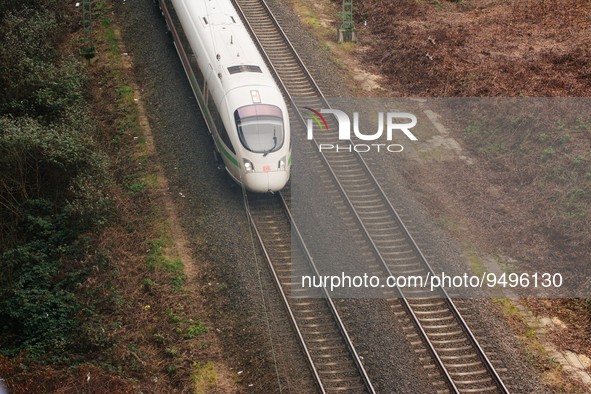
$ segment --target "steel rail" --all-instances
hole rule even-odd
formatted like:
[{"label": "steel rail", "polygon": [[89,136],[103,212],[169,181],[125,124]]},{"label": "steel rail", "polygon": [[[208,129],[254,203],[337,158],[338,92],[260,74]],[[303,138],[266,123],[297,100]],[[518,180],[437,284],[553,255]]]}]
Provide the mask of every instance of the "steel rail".
[{"label": "steel rail", "polygon": [[[315,379],[322,393],[326,394],[326,390],[319,375],[312,357],[297,323],[297,320],[293,314],[287,297],[282,287],[271,258],[265,246],[263,238],[259,231],[249,206],[245,206],[250,224],[253,228],[260,246],[263,252],[265,259],[274,279],[275,284],[280,294],[283,303],[288,312],[290,318],[290,322],[294,329],[311,368]],[[321,288],[323,296],[332,315],[338,329],[368,390],[370,394],[376,394],[372,384],[338,313],[332,299],[325,288]],[[303,251],[309,266],[317,277],[319,273],[311,255],[290,212],[285,199],[282,193],[277,193],[289,222],[296,235],[299,244]]]},{"label": "steel rail", "polygon": [[[456,386],[439,356],[419,321],[403,292],[396,284],[393,288],[398,292],[406,310],[412,317],[413,323],[418,330],[423,340],[427,345],[432,357],[434,358],[438,367],[446,378],[454,393],[459,394],[459,390]],[[388,276],[393,276],[391,271],[380,252],[350,199],[346,193],[341,183],[333,170],[324,154],[320,152],[323,159],[334,180],[338,186],[344,199],[345,199],[348,204],[358,223],[361,227],[366,238],[372,246],[374,253],[380,262],[383,268],[386,272]],[[318,149],[318,143],[314,138],[314,142]]]},{"label": "steel rail", "polygon": [[[287,45],[289,50],[295,58],[298,64],[303,70],[306,76],[309,80],[311,84],[318,93],[320,97],[324,98],[324,96],[318,85],[315,81],[311,73],[306,67],[304,63],[291,43],[288,38],[286,34],[274,16],[272,12],[264,0],[263,1],[259,1],[275,26],[279,31],[281,33],[281,37]],[[278,78],[280,76],[277,74]],[[231,1],[237,1],[233,0]]]},{"label": "steel rail", "polygon": [[[439,291],[469,341],[478,354],[495,383],[501,392],[508,394],[509,392],[495,369],[452,301],[445,289],[441,287]],[[415,254],[431,274],[434,276],[434,272],[406,227],[402,221],[373,174],[360,154],[354,150],[356,156],[365,171],[383,199],[387,204],[388,209],[395,219]],[[306,123],[294,100],[280,77],[278,72],[264,49],[264,47],[254,32],[242,9],[236,0],[232,0],[251,36],[255,41],[265,61],[272,71],[280,87],[295,109],[297,116],[304,127]],[[424,342],[428,344],[429,349],[438,367],[447,379],[450,386],[455,393],[460,392],[446,368],[400,288],[396,285],[396,289],[401,296],[406,310],[411,315],[414,324],[419,330]],[[313,89],[317,92],[318,96],[312,98],[321,100],[327,108],[331,108],[314,80],[264,0],[259,0],[272,22],[280,33],[283,40],[304,72]],[[324,153],[318,150],[332,176],[363,230],[381,264],[388,274],[392,275],[390,270],[362,221]],[[319,147],[317,140],[313,138],[314,144]],[[353,145],[350,139],[348,144]]]},{"label": "steel rail", "polygon": [[250,223],[254,231],[268,266],[272,274],[276,286],[290,319],[290,322],[295,332],[299,342],[305,354],[307,360],[311,368],[315,380],[323,394],[326,394],[326,392],[307,346],[292,311],[285,293],[283,289],[279,278],[264,244],[263,240],[254,220],[250,211],[249,207],[245,205],[246,212]]},{"label": "steel rail", "polygon": [[[371,393],[376,393],[355,348],[352,342],[329,294],[325,287],[321,287],[322,292],[327,302],[335,320],[338,328],[345,340],[345,342],[359,370],[366,385]],[[306,246],[297,226],[291,214],[290,210],[284,197],[283,193],[279,192],[279,197],[290,222],[300,244],[305,253],[306,258],[316,277],[320,277],[320,274],[309,251]]]},{"label": "steel rail", "polygon": [[[485,367],[494,379],[497,386],[503,393],[509,394],[509,392],[482,348],[457,309],[455,305],[443,287],[439,287],[438,289],[453,315],[460,323],[460,327],[479,355],[485,363]],[[389,276],[393,276],[391,271],[363,222],[325,155],[319,148],[318,142],[313,137],[313,141],[339,189],[343,197],[349,206],[364,234],[366,238],[370,243],[374,252],[380,263]],[[394,217],[399,227],[403,230],[403,234],[411,247],[432,276],[436,276],[434,272],[406,227],[379,184],[363,159],[357,151],[353,150],[362,164],[364,169],[380,193],[382,198],[386,203],[391,213]],[[460,392],[427,335],[407,300],[402,290],[396,284],[394,287],[400,295],[406,310],[412,316],[414,325],[418,328],[421,335],[428,346],[431,353],[440,369],[446,377],[453,391],[459,394]],[[298,110],[299,118],[304,126],[306,121]],[[326,103],[327,108],[331,108],[324,98],[320,98]],[[349,139],[349,144],[353,145]]]},{"label": "steel rail", "polygon": [[[484,362],[485,367],[494,379],[497,386],[503,393],[509,394],[509,392],[487,356],[469,328],[446,291],[442,286],[438,289],[453,315],[458,321],[462,330],[473,347]],[[432,268],[418,247],[412,236],[393,207],[379,184],[363,159],[357,151],[353,150],[371,180],[379,191],[383,200],[387,203],[388,208],[393,215],[399,227],[403,230],[403,234],[411,247],[432,276],[435,276]],[[367,229],[337,176],[334,172],[324,153],[319,150],[320,154],[345,200],[349,206],[357,221],[361,227],[366,238],[370,243],[375,254],[383,268],[389,276],[393,276],[391,271],[378,248],[375,244]],[[402,290],[396,285],[394,287],[400,295],[405,308],[412,318],[414,324],[418,329],[423,339],[427,344],[431,354],[435,360],[437,365],[447,379],[449,384],[454,392],[459,394],[460,392],[442,361],[408,302]],[[299,111],[297,111],[301,122],[305,126],[305,120]],[[331,108],[324,98],[320,98],[326,103],[326,108]],[[313,138],[314,143],[318,149],[319,147],[317,140]],[[353,145],[349,139],[349,145]]]},{"label": "steel rail", "polygon": [[[442,293],[445,300],[456,319],[461,322],[460,326],[466,336],[477,351],[479,355],[485,362],[485,366],[490,374],[494,377],[495,383],[503,393],[509,394],[509,391],[498,374],[488,357],[473,334],[443,286],[440,286],[438,291]],[[369,168],[366,163],[358,152],[356,152],[365,169],[376,187],[379,190],[387,204],[390,211],[393,215],[399,226],[401,228],[410,245],[414,250],[416,254],[432,276],[435,276],[435,273],[416,243],[414,239],[404,224],[388,198]],[[380,259],[382,259],[380,253]]]}]

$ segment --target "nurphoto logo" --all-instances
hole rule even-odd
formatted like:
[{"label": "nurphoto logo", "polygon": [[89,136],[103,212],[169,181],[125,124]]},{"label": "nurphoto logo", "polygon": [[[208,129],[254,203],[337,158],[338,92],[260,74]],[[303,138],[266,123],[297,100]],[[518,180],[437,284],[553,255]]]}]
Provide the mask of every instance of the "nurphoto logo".
[{"label": "nurphoto logo", "polygon": [[[321,130],[329,130],[327,123],[322,114],[332,114],[336,119],[338,123],[338,130],[339,140],[351,140],[351,124],[349,116],[344,111],[333,109],[321,109],[320,112],[308,107],[303,107],[311,112],[305,112],[305,114],[311,117],[307,123],[307,140],[313,140],[313,119],[319,125]],[[417,120],[416,116],[410,113],[388,112],[386,115],[386,137],[388,141],[392,141],[393,130],[400,130],[412,141],[418,140],[409,129],[417,125]],[[343,147],[336,144],[319,144],[319,151],[335,149],[339,151],[345,150],[350,152],[352,149],[358,152],[366,152],[370,151],[372,146],[377,148],[379,153],[381,147],[385,147],[388,152],[402,152],[403,146],[399,144],[351,144]],[[364,134],[359,131],[359,116],[358,112],[353,112],[353,131],[356,137],[363,141],[374,141],[378,139],[383,135],[384,129],[384,113],[379,111],[378,118],[378,129],[376,133],[372,134]],[[400,119],[410,119],[410,123],[394,123]]]}]

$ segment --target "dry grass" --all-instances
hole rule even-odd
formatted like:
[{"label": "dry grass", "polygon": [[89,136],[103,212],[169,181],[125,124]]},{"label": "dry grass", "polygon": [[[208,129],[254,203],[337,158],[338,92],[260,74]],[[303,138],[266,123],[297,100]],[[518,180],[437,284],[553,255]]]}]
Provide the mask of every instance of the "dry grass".
[{"label": "dry grass", "polygon": [[443,0],[420,2],[399,0],[390,2],[368,1],[358,4],[357,20],[366,19],[372,35],[360,38],[374,49],[366,53],[365,61],[387,76],[392,94],[402,96],[589,96],[591,69],[588,65],[590,56],[588,39],[590,1],[586,0],[523,0],[515,2],[483,0],[456,3]]}]

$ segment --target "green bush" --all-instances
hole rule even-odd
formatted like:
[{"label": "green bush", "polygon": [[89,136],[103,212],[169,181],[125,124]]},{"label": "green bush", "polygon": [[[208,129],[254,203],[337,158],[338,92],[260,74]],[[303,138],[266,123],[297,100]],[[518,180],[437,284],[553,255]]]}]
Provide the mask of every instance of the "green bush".
[{"label": "green bush", "polygon": [[2,333],[0,340],[1,354],[15,354],[21,350],[28,350],[34,353],[62,349],[71,344],[71,331],[76,327],[75,314],[80,305],[74,293],[75,285],[84,280],[85,270],[79,268],[71,270],[76,259],[84,255],[86,240],[78,237],[79,233],[73,228],[71,211],[67,209],[57,211],[53,204],[46,200],[30,200],[23,205],[21,212],[24,218],[19,227],[22,243],[0,255],[0,285],[2,289],[3,302],[0,307],[0,317]]},{"label": "green bush", "polygon": [[25,116],[13,119],[9,117],[0,118],[0,183],[5,186],[0,190],[0,199],[8,209],[1,211],[0,218],[5,223],[17,223],[21,216],[17,213],[20,205],[30,199],[48,199],[58,206],[68,206],[80,215],[80,219],[94,223],[101,223],[105,221],[109,200],[105,192],[112,179],[108,171],[108,161],[104,153],[98,151],[90,133],[86,134],[79,123],[88,122],[88,129],[92,131],[94,126],[87,117],[79,121],[45,126],[35,119]]},{"label": "green bush", "polygon": [[191,339],[204,333],[208,333],[208,328],[204,327],[200,321],[197,321],[197,324],[195,324],[189,327],[188,332],[184,337],[186,339]]},{"label": "green bush", "polygon": [[49,122],[59,119],[65,111],[81,112],[85,105],[81,89],[88,79],[83,70],[82,64],[72,57],[58,58],[54,46],[60,31],[59,21],[61,13],[42,8],[40,9],[23,8],[18,11],[8,12],[0,23],[0,40],[3,44],[0,48],[0,115],[22,116],[27,115]]},{"label": "green bush", "polygon": [[85,263],[90,241],[86,234],[106,222],[110,213],[109,187],[111,180],[108,158],[98,147],[95,138],[99,134],[96,124],[90,117],[88,104],[85,98],[88,77],[81,62],[72,56],[59,57],[55,48],[68,29],[68,3],[58,0],[4,0],[0,5],[0,139],[0,353],[11,355],[23,351],[42,356],[64,357],[71,351],[86,346],[80,336],[81,329],[93,329],[91,321],[85,328],[75,319],[82,306],[76,291],[90,273]]}]

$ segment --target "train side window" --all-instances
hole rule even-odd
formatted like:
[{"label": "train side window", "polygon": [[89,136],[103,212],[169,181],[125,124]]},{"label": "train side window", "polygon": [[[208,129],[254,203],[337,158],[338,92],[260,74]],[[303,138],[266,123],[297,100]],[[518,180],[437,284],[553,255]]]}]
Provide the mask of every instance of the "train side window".
[{"label": "train side window", "polygon": [[[222,120],[218,110],[213,99],[214,98],[210,98],[208,105],[208,109],[215,126],[220,137],[223,142],[233,154],[236,154],[235,150],[232,144],[228,134]],[[212,92],[209,92],[210,97]]]}]

